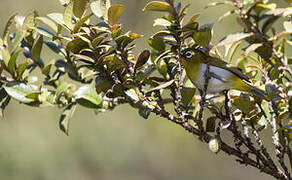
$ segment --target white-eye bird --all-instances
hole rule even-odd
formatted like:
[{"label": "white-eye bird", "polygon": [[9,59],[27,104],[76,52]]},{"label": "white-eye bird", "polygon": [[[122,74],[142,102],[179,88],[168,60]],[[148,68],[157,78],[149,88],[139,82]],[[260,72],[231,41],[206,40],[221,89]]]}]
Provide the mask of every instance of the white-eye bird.
[{"label": "white-eye bird", "polygon": [[[198,49],[190,48],[186,48],[188,49],[183,50],[181,56],[181,61],[184,68],[188,77],[191,81],[199,90],[203,91],[205,86],[206,79],[207,75],[209,77],[207,89],[207,93],[215,94],[223,91],[233,89],[249,93],[257,97],[262,99],[266,99],[266,93],[262,90],[255,87],[250,84],[250,79],[245,75],[243,73],[241,69],[237,67],[233,66],[218,58],[212,57],[209,55]],[[209,65],[209,71],[206,70]]]}]

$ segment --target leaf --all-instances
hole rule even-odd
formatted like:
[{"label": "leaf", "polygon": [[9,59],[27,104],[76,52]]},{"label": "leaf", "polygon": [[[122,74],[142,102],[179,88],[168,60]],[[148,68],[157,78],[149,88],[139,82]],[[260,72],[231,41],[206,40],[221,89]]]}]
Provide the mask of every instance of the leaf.
[{"label": "leaf", "polygon": [[11,56],[9,52],[8,47],[4,47],[1,49],[0,47],[1,57],[2,55],[1,59],[3,59],[4,63],[6,66],[7,68],[8,66],[8,64],[10,60]]},{"label": "leaf", "polygon": [[292,22],[290,21],[285,21],[283,24],[284,28],[287,32],[292,33]]},{"label": "leaf", "polygon": [[214,117],[210,117],[207,119],[206,128],[206,132],[215,132],[216,125],[216,121],[217,117],[216,117],[212,116]]},{"label": "leaf", "polygon": [[14,20],[14,17],[17,15],[15,14],[11,16],[8,20],[5,26],[3,34],[3,43],[7,48],[8,44],[8,40],[9,34],[11,27],[12,24]]},{"label": "leaf", "polygon": [[73,52],[75,54],[79,53],[82,49],[87,47],[88,45],[88,43],[79,38],[77,38],[73,40],[68,43],[66,49],[69,51]]},{"label": "leaf", "polygon": [[196,90],[196,88],[191,88],[183,87],[181,91],[182,100],[181,101],[183,104],[187,106],[189,104],[190,104],[195,94]]},{"label": "leaf", "polygon": [[114,5],[110,6],[110,8],[108,10],[108,21],[110,25],[114,25],[120,17],[122,14],[124,10],[124,6],[119,4]]},{"label": "leaf", "polygon": [[195,13],[197,14],[194,14],[188,19],[187,24],[189,24],[194,23],[196,19],[200,16],[200,13]]},{"label": "leaf", "polygon": [[232,44],[238,41],[248,37],[252,35],[251,33],[245,33],[242,32],[233,34],[227,36],[223,39],[216,45],[217,47],[222,46],[224,46]]},{"label": "leaf", "polygon": [[23,63],[18,66],[17,71],[17,80],[19,80],[23,78],[22,76],[24,73],[26,69],[29,64],[29,62],[27,61]]},{"label": "leaf", "polygon": [[65,23],[66,26],[70,29],[74,28],[73,27],[73,25],[72,20],[74,15],[73,14],[73,1],[71,1],[66,7],[63,15],[63,19]]},{"label": "leaf", "polygon": [[235,2],[229,1],[215,1],[217,2],[212,2],[207,4],[205,7],[206,8],[214,7],[220,5],[226,5],[224,4],[232,5],[233,7],[234,3]]},{"label": "leaf", "polygon": [[99,0],[92,2],[90,6],[92,11],[95,15],[96,16],[100,18],[104,17],[102,18],[107,21],[108,19],[108,9],[110,8],[111,4],[110,0]]},{"label": "leaf", "polygon": [[134,102],[138,102],[139,100],[139,98],[135,90],[134,89],[130,89],[126,91],[125,90],[125,94],[131,98]]},{"label": "leaf", "polygon": [[207,24],[202,26],[201,26],[198,31],[194,33],[193,37],[196,43],[197,43],[201,46],[206,47],[210,44],[212,37],[212,30],[213,24]]},{"label": "leaf", "polygon": [[83,25],[93,14],[93,13],[90,14],[84,17],[79,20],[78,20],[73,29],[73,33],[75,33],[79,32],[80,29]]},{"label": "leaf", "polygon": [[87,8],[89,4],[89,1],[91,0],[73,0],[73,13],[75,17],[80,18],[82,17]]},{"label": "leaf", "polygon": [[36,20],[37,14],[35,11],[31,13],[27,16],[26,17],[23,23],[23,29],[27,30],[32,29],[36,27]]},{"label": "leaf", "polygon": [[72,103],[68,105],[63,111],[60,117],[59,124],[59,128],[68,136],[69,131],[69,127],[70,119],[72,118],[76,108],[76,104]]},{"label": "leaf", "polygon": [[171,26],[172,23],[169,21],[163,18],[157,18],[159,19],[155,19],[153,25],[154,26],[163,26],[168,27],[166,26]]},{"label": "leaf", "polygon": [[156,37],[151,37],[151,38],[147,40],[147,43],[154,49],[160,52],[160,53],[165,51],[166,46],[162,38],[158,36],[154,36]]},{"label": "leaf", "polygon": [[37,91],[37,89],[36,87],[29,84],[22,83],[18,82],[11,82],[7,83],[5,87],[4,86],[6,93],[7,91],[8,95],[20,102],[25,103],[30,103],[34,101],[34,99],[27,98],[26,96]]},{"label": "leaf", "polygon": [[58,28],[56,24],[50,19],[46,17],[37,17],[37,21],[38,20],[42,22],[52,29],[54,32],[55,33],[59,32],[58,31]]},{"label": "leaf", "polygon": [[10,73],[14,76],[16,64],[16,61],[20,52],[22,52],[22,49],[19,50],[13,53],[9,61],[8,65],[8,69]]},{"label": "leaf", "polygon": [[144,50],[139,56],[135,64],[134,69],[136,70],[143,66],[148,60],[150,56],[150,51],[148,50]]},{"label": "leaf", "polygon": [[50,64],[46,65],[42,70],[42,73],[47,76],[49,76],[50,71],[52,66],[52,64]]},{"label": "leaf", "polygon": [[159,90],[164,89],[168,87],[173,84],[174,80],[173,78],[172,80],[171,80],[156,87],[151,89],[147,92],[147,94],[151,92]]},{"label": "leaf", "polygon": [[77,103],[83,106],[90,108],[98,108],[102,101],[101,97],[98,95],[95,89],[89,86],[82,86],[74,93],[76,97]]},{"label": "leaf", "polygon": [[149,2],[144,8],[143,11],[158,11],[165,12],[174,13],[175,11],[173,7],[168,3],[159,1],[151,1],[153,2]]},{"label": "leaf", "polygon": [[139,111],[139,115],[145,119],[149,119],[148,118],[151,112],[151,110],[146,107],[142,106],[141,108],[140,106],[138,113]]},{"label": "leaf", "polygon": [[63,27],[68,28],[65,24],[67,23],[64,22],[63,15],[64,14],[58,13],[51,13],[47,15],[48,17],[54,21],[59,25],[62,25]]},{"label": "leaf", "polygon": [[244,52],[244,56],[247,57],[250,53],[255,51],[255,50],[261,46],[263,45],[260,43],[254,43],[256,44],[251,44]]},{"label": "leaf", "polygon": [[216,138],[214,138],[210,140],[209,143],[209,148],[212,152],[217,153],[219,152],[220,148],[220,144],[218,139]]},{"label": "leaf", "polygon": [[44,65],[40,58],[42,49],[43,41],[43,37],[41,34],[34,44],[31,50],[31,57],[38,66],[43,67]]},{"label": "leaf", "polygon": [[262,27],[262,31],[263,33],[267,33],[272,27],[275,22],[281,17],[279,16],[272,16],[271,14],[271,16],[267,18],[267,20],[263,23]]},{"label": "leaf", "polygon": [[24,38],[26,34],[26,31],[22,30],[18,31],[17,31],[13,40],[13,45],[12,52],[13,52],[20,46],[21,42]]}]

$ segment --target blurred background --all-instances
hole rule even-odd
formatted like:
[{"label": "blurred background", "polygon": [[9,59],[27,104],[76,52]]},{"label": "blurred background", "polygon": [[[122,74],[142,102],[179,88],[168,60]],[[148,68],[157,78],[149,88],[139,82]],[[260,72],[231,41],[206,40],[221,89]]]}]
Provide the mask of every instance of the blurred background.
[{"label": "blurred background", "polygon": [[[5,111],[5,118],[0,119],[0,180],[68,180],[91,180],[95,179],[102,180],[189,180],[246,180],[247,178],[261,180],[268,180],[272,178],[259,172],[255,169],[237,164],[234,158],[223,153],[215,154],[209,151],[208,147],[176,125],[153,115],[147,120],[142,119],[138,114],[137,110],[133,109],[126,105],[117,108],[112,112],[95,115],[92,111],[78,107],[70,125],[70,136],[66,136],[58,129],[58,121],[61,110],[56,108],[34,108],[12,102]],[[158,18],[161,14],[141,11],[147,0],[113,0],[113,3],[123,3],[126,8],[121,20],[124,25],[125,29],[145,35],[143,39],[138,41],[138,50],[146,48],[145,41],[155,30],[152,26],[154,16]],[[34,10],[38,11],[41,16],[54,12],[63,12],[63,8],[59,4],[58,0],[47,1],[41,0],[1,0],[0,17],[0,32],[2,32],[7,19],[15,12],[25,15]],[[211,0],[193,0],[192,5],[188,12],[189,16],[195,13],[201,12],[199,20],[200,24],[212,23],[229,8],[222,6],[205,10],[204,6]],[[213,41],[218,41],[226,34],[241,30],[234,18],[228,18],[215,25],[215,33]],[[45,61],[51,60],[50,53],[43,53]],[[284,1],[280,1],[280,6],[287,6]],[[183,3],[192,2],[185,0]]]}]

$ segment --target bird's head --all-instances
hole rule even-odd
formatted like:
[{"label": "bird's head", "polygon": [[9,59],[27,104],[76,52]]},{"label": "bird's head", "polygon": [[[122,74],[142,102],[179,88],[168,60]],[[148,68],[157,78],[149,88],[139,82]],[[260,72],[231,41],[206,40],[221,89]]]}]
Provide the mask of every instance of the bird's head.
[{"label": "bird's head", "polygon": [[191,62],[191,64],[196,63],[202,63],[202,62],[206,57],[206,55],[200,50],[192,48],[188,48],[184,50],[181,53],[181,59],[182,65],[186,68]]}]

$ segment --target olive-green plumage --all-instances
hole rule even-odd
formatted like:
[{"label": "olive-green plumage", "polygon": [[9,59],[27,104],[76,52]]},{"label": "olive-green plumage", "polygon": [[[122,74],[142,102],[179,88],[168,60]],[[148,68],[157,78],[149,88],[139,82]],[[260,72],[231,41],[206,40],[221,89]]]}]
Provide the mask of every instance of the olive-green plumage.
[{"label": "olive-green plumage", "polygon": [[[205,80],[207,76],[210,77],[208,84],[207,93],[217,93],[221,92],[225,90],[233,89],[241,91],[250,93],[262,99],[266,99],[266,93],[263,91],[249,84],[250,82],[249,78],[245,75],[243,73],[241,69],[237,67],[233,66],[218,58],[212,57],[197,49],[188,48],[182,52],[181,61],[186,71],[187,76],[198,89],[204,90]],[[207,68],[209,68],[209,72],[206,76]]]}]

